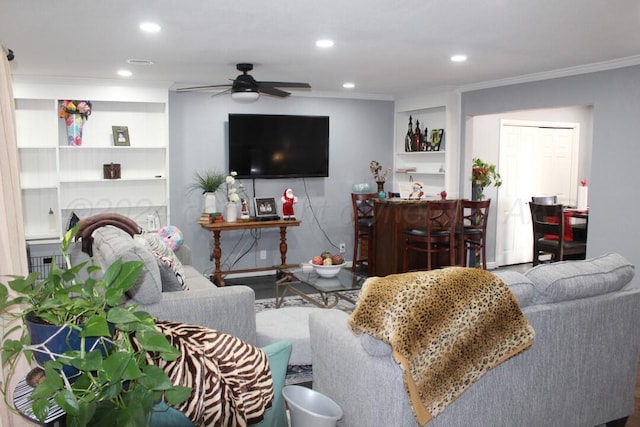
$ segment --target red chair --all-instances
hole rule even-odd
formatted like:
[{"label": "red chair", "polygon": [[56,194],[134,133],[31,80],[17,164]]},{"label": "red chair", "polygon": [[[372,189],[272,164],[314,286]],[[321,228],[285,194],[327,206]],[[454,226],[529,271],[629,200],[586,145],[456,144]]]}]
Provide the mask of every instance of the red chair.
[{"label": "red chair", "polygon": [[473,250],[475,254],[479,250],[482,263],[482,268],[486,270],[486,231],[491,199],[478,201],[464,200],[460,201],[460,220],[456,230],[457,243],[460,256],[460,264],[467,267],[467,254]]},{"label": "red chair", "polygon": [[354,219],[354,243],[352,268],[352,272],[355,272],[357,266],[366,263],[368,276],[373,274],[374,253],[374,242],[373,238],[374,220],[374,201],[378,199],[378,193],[370,193],[364,194],[352,193],[352,203]]},{"label": "red chair", "polygon": [[434,264],[432,258],[435,256],[448,253],[449,257],[449,265],[456,265],[456,237],[455,233],[459,207],[459,200],[441,200],[439,201],[429,201],[425,202],[426,210],[426,223],[424,228],[413,228],[404,231],[404,252],[403,271],[409,271],[409,251],[414,251],[425,253],[427,258],[427,270],[431,270]]}]

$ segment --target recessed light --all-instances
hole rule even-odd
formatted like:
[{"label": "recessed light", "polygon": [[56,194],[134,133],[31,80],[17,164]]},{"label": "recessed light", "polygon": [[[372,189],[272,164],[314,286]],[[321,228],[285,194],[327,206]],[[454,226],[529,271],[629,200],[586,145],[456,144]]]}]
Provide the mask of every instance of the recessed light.
[{"label": "recessed light", "polygon": [[135,65],[153,65],[153,61],[144,59],[129,59],[126,61],[128,64]]},{"label": "recessed light", "polygon": [[346,89],[353,89],[355,86],[355,84],[351,82],[346,82],[341,86]]},{"label": "recessed light", "polygon": [[333,40],[325,39],[321,39],[316,41],[316,47],[323,48],[329,48],[334,46],[334,44]]},{"label": "recessed light", "polygon": [[160,25],[150,22],[144,22],[139,25],[140,29],[145,32],[152,33],[156,33],[160,31],[161,29]]},{"label": "recessed light", "polygon": [[128,70],[118,70],[117,73],[119,76],[124,77],[130,77],[132,76],[132,72]]},{"label": "recessed light", "polygon": [[462,54],[459,54],[451,56],[451,61],[456,62],[463,62],[467,60],[467,56]]}]

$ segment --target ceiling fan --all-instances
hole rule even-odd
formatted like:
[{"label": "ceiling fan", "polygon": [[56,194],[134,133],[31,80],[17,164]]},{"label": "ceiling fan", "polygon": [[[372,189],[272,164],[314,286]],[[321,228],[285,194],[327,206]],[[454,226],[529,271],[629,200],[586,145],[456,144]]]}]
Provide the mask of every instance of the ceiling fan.
[{"label": "ceiling fan", "polygon": [[253,69],[253,64],[249,63],[238,63],[235,68],[243,73],[239,75],[230,83],[226,84],[212,85],[182,88],[176,89],[177,92],[204,91],[219,88],[229,88],[219,93],[219,94],[231,92],[232,99],[241,102],[252,102],[257,100],[261,93],[278,97],[288,97],[290,93],[277,88],[304,88],[309,89],[312,87],[307,83],[285,82],[263,81],[256,81],[248,72]]}]

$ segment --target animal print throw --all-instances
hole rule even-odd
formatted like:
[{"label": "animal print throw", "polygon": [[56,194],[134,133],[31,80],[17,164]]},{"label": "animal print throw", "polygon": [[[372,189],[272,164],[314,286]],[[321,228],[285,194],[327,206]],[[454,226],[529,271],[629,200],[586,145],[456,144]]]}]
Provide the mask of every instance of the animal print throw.
[{"label": "animal print throw", "polygon": [[266,354],[261,350],[233,336],[207,328],[174,322],[156,320],[157,327],[181,353],[181,357],[171,362],[160,360],[154,362],[167,373],[173,384],[192,387],[192,395],[182,404],[176,408],[181,411],[197,426],[245,426],[261,421],[267,408],[271,406],[274,397],[272,377]]},{"label": "animal print throw", "polygon": [[357,333],[366,332],[390,345],[393,350],[393,356],[402,368],[405,387],[417,421],[422,426],[440,413],[486,372],[532,345],[535,332],[522,313],[515,297],[499,277],[488,271],[473,268],[450,267],[444,269],[391,275],[386,277],[371,277],[364,283],[356,308],[348,320],[352,330]]}]

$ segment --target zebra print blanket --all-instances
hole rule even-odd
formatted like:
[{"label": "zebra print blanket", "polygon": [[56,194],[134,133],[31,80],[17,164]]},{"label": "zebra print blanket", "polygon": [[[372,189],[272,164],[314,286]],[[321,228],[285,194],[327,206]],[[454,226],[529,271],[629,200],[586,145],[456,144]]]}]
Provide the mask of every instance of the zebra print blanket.
[{"label": "zebra print blanket", "polygon": [[180,358],[172,362],[156,361],[167,373],[174,384],[192,387],[192,394],[188,400],[178,407],[196,426],[246,426],[260,421],[274,398],[272,378],[266,354],[261,350],[233,336],[207,328],[174,322],[156,320],[157,327],[182,354]]}]

